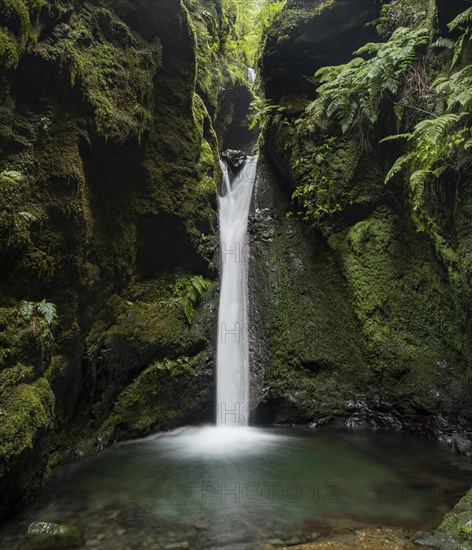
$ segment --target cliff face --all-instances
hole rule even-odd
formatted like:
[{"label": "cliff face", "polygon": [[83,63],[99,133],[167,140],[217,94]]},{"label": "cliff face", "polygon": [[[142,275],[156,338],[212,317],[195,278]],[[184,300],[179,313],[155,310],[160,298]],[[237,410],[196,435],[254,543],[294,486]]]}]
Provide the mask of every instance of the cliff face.
[{"label": "cliff face", "polygon": [[[326,2],[307,3],[290,0],[268,31],[260,65],[266,97],[283,108],[283,123],[266,126],[264,150],[268,167],[263,170],[257,189],[252,227],[254,256],[251,279],[253,314],[262,328],[254,337],[255,417],[262,421],[307,422],[345,425],[405,428],[454,438],[454,431],[470,431],[471,410],[470,361],[470,240],[466,228],[472,215],[469,186],[451,184],[458,191],[452,209],[446,197],[448,228],[439,236],[428,230],[418,231],[407,179],[386,186],[384,177],[394,160],[395,149],[375,146],[381,138],[395,131],[390,128],[391,112],[383,109],[376,129],[369,129],[371,142],[366,146],[355,132],[342,135],[322,126],[308,130],[304,138],[294,139],[298,122],[316,90],[315,71],[323,66],[349,62],[355,49],[371,40],[376,27],[365,25],[380,15],[374,2]],[[314,226],[298,215],[290,196],[297,187],[308,183],[321,143],[330,149],[330,164],[324,173],[333,185],[318,192],[327,209]],[[467,4],[421,3],[393,3],[394,15],[412,26],[420,13],[436,34]],[[432,79],[443,61],[433,51],[427,58],[426,71]]]},{"label": "cliff face", "polygon": [[[252,98],[241,77],[244,66],[231,67],[224,51],[236,6],[207,0],[97,0],[93,2],[22,0],[3,2],[0,7],[0,381],[0,493],[0,518],[27,501],[57,463],[93,452],[114,441],[209,418],[213,412],[213,352],[216,329],[216,186],[219,180],[218,149],[252,142],[237,120]],[[251,227],[251,292],[255,418],[262,422],[306,422],[413,429],[446,436],[462,446],[454,431],[468,432],[472,413],[470,319],[472,197],[467,186],[451,185],[454,197],[442,238],[428,231],[418,232],[407,182],[383,183],[395,151],[365,146],[352,136],[339,136],[331,168],[336,209],[315,227],[296,216],[286,217],[293,209],[291,193],[305,180],[296,162],[312,144],[293,141],[295,123],[315,93],[314,71],[320,67],[349,61],[351,52],[376,37],[374,27],[366,24],[377,16],[380,5],[372,0],[290,0],[268,30],[259,70],[267,98],[283,106],[287,124],[266,131]],[[406,9],[405,23],[415,22],[417,8],[425,13],[432,28],[446,29],[446,23],[465,6],[462,0],[406,1],[392,4]],[[426,70],[433,72],[442,59],[432,54]],[[390,111],[380,117],[388,127]]]},{"label": "cliff face", "polygon": [[[188,2],[188,9],[178,0],[76,2],[72,0],[52,2],[4,2],[0,8],[0,190],[3,202],[0,217],[0,488],[2,499],[0,515],[14,512],[14,506],[29,499],[53,465],[66,458],[84,455],[114,440],[209,417],[212,411],[213,369],[212,359],[215,328],[216,185],[219,179],[218,145],[212,122],[217,116],[228,71],[220,52],[230,28],[230,17],[214,2]],[[43,311],[56,305],[58,318],[53,323]]]}]

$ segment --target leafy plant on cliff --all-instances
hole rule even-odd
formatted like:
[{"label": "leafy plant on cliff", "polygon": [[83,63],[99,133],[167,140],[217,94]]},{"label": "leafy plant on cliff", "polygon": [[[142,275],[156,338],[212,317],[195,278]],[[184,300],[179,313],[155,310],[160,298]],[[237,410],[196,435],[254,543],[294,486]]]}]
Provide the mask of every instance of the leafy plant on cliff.
[{"label": "leafy plant on cliff", "polygon": [[17,183],[21,182],[24,178],[23,174],[20,172],[16,170],[8,170],[6,171],[2,171],[0,174],[0,182],[13,183]]},{"label": "leafy plant on cliff", "polygon": [[451,32],[457,30],[462,32],[461,36],[455,41],[449,38],[441,38],[436,41],[435,46],[440,47],[444,47],[453,50],[454,52],[452,63],[452,67],[454,67],[460,59],[464,50],[466,43],[472,41],[472,8],[470,8],[461,13],[452,21],[448,25],[449,31]]},{"label": "leafy plant on cliff", "polygon": [[410,0],[390,0],[392,1],[383,0],[384,4],[381,9],[380,16],[376,23],[376,30],[381,37],[388,38],[397,28],[404,27],[414,28],[422,25],[427,14],[426,5],[428,0],[414,0],[414,3]]},{"label": "leafy plant on cliff", "polygon": [[[454,181],[460,180],[461,175],[472,162],[469,152],[472,147],[472,65],[468,65],[450,75],[440,76],[432,86],[432,91],[436,93],[436,113],[430,113],[430,118],[420,121],[411,132],[388,137],[383,141],[406,140],[409,146],[407,152],[394,163],[386,178],[387,183],[400,173],[408,169],[414,208],[416,212],[423,212],[428,209],[425,201],[426,187],[429,183],[438,182],[442,176],[449,174],[454,176]],[[472,35],[472,28],[468,24],[472,17],[472,8],[457,16],[449,25],[450,30],[461,29],[463,33],[456,42],[451,42],[454,52],[452,66],[456,64],[460,57],[465,43]],[[424,219],[420,224],[420,228],[424,228]]]},{"label": "leafy plant on cliff", "polygon": [[392,136],[382,141],[390,141],[400,139],[406,139],[413,144],[411,150],[397,160],[387,175],[386,184],[407,166],[411,170],[410,181],[414,199],[414,208],[418,210],[423,204],[423,200],[425,185],[429,177],[438,178],[449,169],[459,172],[457,154],[462,148],[466,149],[472,147],[472,140],[466,136],[468,129],[459,127],[463,115],[448,113],[433,119],[424,120],[417,124],[415,128],[411,133]]},{"label": "leafy plant on cliff", "polygon": [[31,321],[33,329],[37,328],[35,318],[38,317],[44,319],[49,326],[57,319],[57,310],[56,305],[43,299],[41,302],[23,301],[18,305],[18,314],[22,319]]},{"label": "leafy plant on cliff", "polygon": [[402,83],[402,79],[415,62],[422,47],[429,42],[429,30],[422,28],[414,30],[402,27],[396,30],[386,43],[369,43],[356,51],[355,55],[368,55],[368,60],[358,56],[344,65],[325,67],[317,71],[316,76],[322,82],[317,91],[319,96],[306,108],[307,115],[317,119],[335,121],[345,134],[357,127],[362,131],[378,122],[384,100],[394,98]]},{"label": "leafy plant on cliff", "polygon": [[332,176],[332,156],[336,149],[336,138],[332,136],[319,145],[311,147],[309,152],[297,159],[292,167],[298,181],[304,182],[296,188],[291,199],[295,201],[303,208],[302,216],[304,220],[316,223],[342,210],[336,199],[335,182]]},{"label": "leafy plant on cliff", "polygon": [[250,126],[251,130],[258,126],[262,134],[272,126],[277,126],[283,123],[286,108],[276,104],[270,100],[256,97],[251,104],[251,108],[253,109],[254,113]]},{"label": "leafy plant on cliff", "polygon": [[210,288],[211,282],[199,275],[190,277],[182,275],[180,275],[172,286],[171,290],[173,295],[172,302],[182,308],[185,317],[188,324],[191,325],[194,317],[195,307],[203,293]]}]

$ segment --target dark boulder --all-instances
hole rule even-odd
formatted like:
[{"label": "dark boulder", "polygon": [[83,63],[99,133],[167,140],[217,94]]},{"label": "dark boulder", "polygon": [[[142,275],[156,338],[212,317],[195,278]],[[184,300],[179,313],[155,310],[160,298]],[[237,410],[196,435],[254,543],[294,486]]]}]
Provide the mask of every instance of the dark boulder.
[{"label": "dark boulder", "polygon": [[247,158],[247,155],[241,151],[229,149],[222,153],[221,157],[225,161],[232,172],[236,174],[240,171],[244,164]]}]

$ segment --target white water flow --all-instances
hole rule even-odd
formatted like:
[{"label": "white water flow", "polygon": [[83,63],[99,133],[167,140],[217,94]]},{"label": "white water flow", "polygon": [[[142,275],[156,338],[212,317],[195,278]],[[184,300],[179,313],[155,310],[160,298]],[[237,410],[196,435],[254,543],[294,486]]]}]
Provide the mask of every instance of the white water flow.
[{"label": "white water flow", "polygon": [[218,198],[219,204],[221,261],[221,284],[218,323],[217,358],[217,426],[247,426],[249,413],[249,353],[247,327],[248,323],[247,303],[248,299],[248,288],[247,279],[248,273],[247,232],[248,218],[253,188],[256,175],[257,156],[247,158],[237,175],[233,176],[224,161],[220,161],[223,174],[222,188]]},{"label": "white water flow", "polygon": [[247,79],[250,84],[252,84],[255,82],[256,78],[256,73],[254,69],[250,67],[248,67]]}]

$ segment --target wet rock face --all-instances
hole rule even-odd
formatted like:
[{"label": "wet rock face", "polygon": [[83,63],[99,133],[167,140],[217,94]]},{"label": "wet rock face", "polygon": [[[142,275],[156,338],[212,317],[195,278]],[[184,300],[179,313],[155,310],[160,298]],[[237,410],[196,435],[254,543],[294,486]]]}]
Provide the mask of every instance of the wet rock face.
[{"label": "wet rock face", "polygon": [[449,443],[452,448],[460,454],[464,454],[468,456],[472,456],[472,441],[470,435],[467,437],[461,433],[454,433],[450,438]]},{"label": "wet rock face", "polygon": [[306,423],[320,416],[334,415],[342,409],[342,403],[359,392],[367,376],[367,359],[359,325],[350,302],[349,291],[322,236],[308,231],[302,220],[287,218],[286,213],[290,206],[290,191],[261,157],[259,162],[260,168],[249,226],[249,248],[250,258],[249,281],[250,300],[251,398],[253,416],[258,423]]},{"label": "wet rock face", "polygon": [[247,155],[241,151],[237,150],[228,149],[222,153],[221,158],[226,161],[227,164],[231,171],[235,174],[239,172],[247,158]]}]

